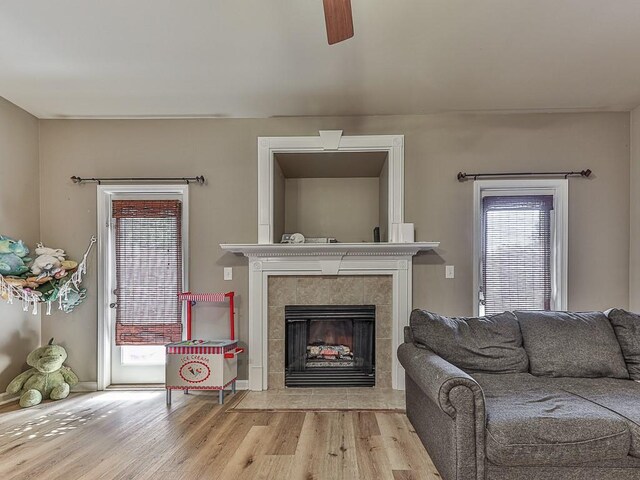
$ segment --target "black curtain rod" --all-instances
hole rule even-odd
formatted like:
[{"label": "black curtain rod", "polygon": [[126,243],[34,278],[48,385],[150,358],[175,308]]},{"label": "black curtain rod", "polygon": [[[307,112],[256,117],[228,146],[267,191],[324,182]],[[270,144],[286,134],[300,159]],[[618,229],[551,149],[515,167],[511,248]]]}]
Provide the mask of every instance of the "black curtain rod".
[{"label": "black curtain rod", "polygon": [[90,183],[95,183],[100,184],[103,182],[156,182],[179,181],[187,183],[185,184],[196,183],[200,185],[204,185],[206,180],[204,176],[188,177],[140,177],[118,178],[83,178],[76,176],[72,176],[71,179],[75,184]]},{"label": "black curtain rod", "polygon": [[593,172],[589,169],[579,171],[557,172],[524,172],[502,173],[481,173],[471,174],[460,172],[457,175],[458,181],[463,182],[470,178],[477,180],[478,178],[497,177],[520,177],[543,176],[557,176],[566,178],[571,177],[579,177],[588,178]]}]

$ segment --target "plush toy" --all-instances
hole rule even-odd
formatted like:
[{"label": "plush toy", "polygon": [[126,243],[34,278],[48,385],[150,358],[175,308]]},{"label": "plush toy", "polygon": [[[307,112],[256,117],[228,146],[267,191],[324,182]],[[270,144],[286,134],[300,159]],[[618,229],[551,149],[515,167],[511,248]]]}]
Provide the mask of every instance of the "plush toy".
[{"label": "plush toy", "polygon": [[[26,246],[22,240],[15,240],[11,238],[4,236],[0,235],[0,253],[12,253],[22,258],[26,257],[30,251]],[[30,259],[25,260],[30,262]]]},{"label": "plush toy", "polygon": [[66,255],[64,251],[65,250],[49,248],[40,243],[34,251],[38,255],[31,266],[31,272],[39,277],[50,276],[56,276],[56,278],[62,278],[66,273],[63,267],[63,262],[65,262]]},{"label": "plush toy", "polygon": [[45,247],[43,244],[39,243],[35,250],[36,255],[46,255],[54,257],[61,262],[65,260],[66,254],[64,250],[60,249],[56,249]]},{"label": "plush toy", "polygon": [[32,260],[28,258],[29,250],[22,240],[15,240],[11,238],[0,235],[0,274],[5,275],[20,275],[28,271],[30,269],[25,265]]},{"label": "plush toy", "polygon": [[69,395],[70,387],[78,383],[78,378],[70,368],[63,365],[67,357],[66,351],[62,346],[53,344],[53,337],[47,345],[36,349],[27,356],[27,365],[33,367],[14,378],[7,387],[7,393],[14,394],[21,392],[20,407],[30,407],[38,404],[44,399],[60,400],[65,398]]},{"label": "plush toy", "polygon": [[23,259],[14,254],[8,253],[0,253],[0,274],[7,276],[10,275],[21,275],[24,273],[29,271],[29,269],[25,264]]},{"label": "plush toy", "polygon": [[64,313],[69,313],[73,311],[75,307],[82,303],[82,302],[86,297],[87,288],[79,288],[78,290],[70,289],[67,294],[61,299],[61,303],[62,309]]},{"label": "plush toy", "polygon": [[61,270],[61,262],[55,257],[48,255],[39,255],[34,261],[31,267],[31,272],[35,275],[53,276]]}]

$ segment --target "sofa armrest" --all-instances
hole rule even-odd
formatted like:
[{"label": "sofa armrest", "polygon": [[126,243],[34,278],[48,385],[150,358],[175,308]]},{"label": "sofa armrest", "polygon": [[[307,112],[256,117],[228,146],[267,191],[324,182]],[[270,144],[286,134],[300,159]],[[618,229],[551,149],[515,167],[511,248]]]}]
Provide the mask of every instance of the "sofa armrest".
[{"label": "sofa armrest", "polygon": [[481,387],[473,378],[426,347],[419,347],[412,343],[403,343],[398,349],[398,358],[406,372],[424,393],[428,397],[440,407],[446,414],[455,419],[458,413],[458,409],[462,407],[456,400],[460,391],[457,387],[462,387],[470,390],[473,395],[476,413],[480,413],[484,418],[484,397]]},{"label": "sofa armrest", "polygon": [[408,342],[401,345],[398,350],[398,357],[406,372],[406,411],[408,417],[438,470],[443,480],[485,480],[485,401],[481,387],[473,378],[429,349]]}]

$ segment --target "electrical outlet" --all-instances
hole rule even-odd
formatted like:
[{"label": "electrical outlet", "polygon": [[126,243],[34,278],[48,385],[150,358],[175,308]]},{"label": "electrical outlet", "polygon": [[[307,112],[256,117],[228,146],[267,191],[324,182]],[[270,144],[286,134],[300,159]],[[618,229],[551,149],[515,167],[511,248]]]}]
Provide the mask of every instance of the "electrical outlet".
[{"label": "electrical outlet", "polygon": [[445,278],[449,279],[453,279],[455,276],[455,270],[453,265],[446,265],[445,270]]},{"label": "electrical outlet", "polygon": [[223,269],[224,274],[223,276],[224,280],[232,280],[233,276],[232,269],[232,267],[224,267],[224,271]]}]

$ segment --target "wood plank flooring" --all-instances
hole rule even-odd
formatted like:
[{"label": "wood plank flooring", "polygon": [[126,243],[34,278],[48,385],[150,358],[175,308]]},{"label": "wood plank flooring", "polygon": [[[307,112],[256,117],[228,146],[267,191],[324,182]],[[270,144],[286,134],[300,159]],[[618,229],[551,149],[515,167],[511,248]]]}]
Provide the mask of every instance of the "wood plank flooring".
[{"label": "wood plank flooring", "polygon": [[174,480],[258,479],[315,480],[367,479],[378,480],[435,480],[440,478],[408,420],[403,413],[360,411],[329,412],[309,411],[281,412],[243,412],[229,409],[244,395],[240,394],[220,407],[213,396],[174,394],[173,406],[165,406],[163,392],[147,391],[113,391],[87,394],[76,394],[62,402],[50,402],[28,409],[21,409],[15,404],[0,406],[0,478],[4,480],[54,479],[89,480],[97,479]]}]

